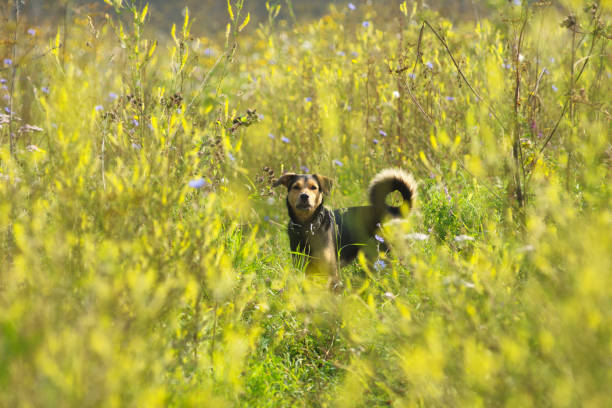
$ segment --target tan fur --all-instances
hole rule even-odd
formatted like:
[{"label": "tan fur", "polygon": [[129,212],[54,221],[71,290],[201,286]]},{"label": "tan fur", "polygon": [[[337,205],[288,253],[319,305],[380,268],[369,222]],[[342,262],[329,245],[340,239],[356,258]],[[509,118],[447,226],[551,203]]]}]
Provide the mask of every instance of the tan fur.
[{"label": "tan fur", "polygon": [[[318,206],[321,205],[323,198],[323,193],[318,184],[313,178],[306,180],[299,179],[289,186],[288,200],[294,211],[299,221],[303,222],[309,219],[313,214]],[[302,207],[303,203],[300,197],[305,193],[308,197],[308,208]]]}]

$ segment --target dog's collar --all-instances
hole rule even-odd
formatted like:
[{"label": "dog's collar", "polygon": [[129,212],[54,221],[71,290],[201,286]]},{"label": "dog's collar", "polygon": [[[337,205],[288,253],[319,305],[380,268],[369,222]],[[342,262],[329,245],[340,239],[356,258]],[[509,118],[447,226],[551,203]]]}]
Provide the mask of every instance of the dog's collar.
[{"label": "dog's collar", "polygon": [[289,229],[302,234],[307,234],[314,235],[321,228],[325,221],[326,215],[329,216],[329,211],[324,211],[324,207],[322,203],[314,213],[312,218],[307,222],[303,224],[298,223],[290,219],[289,224]]}]

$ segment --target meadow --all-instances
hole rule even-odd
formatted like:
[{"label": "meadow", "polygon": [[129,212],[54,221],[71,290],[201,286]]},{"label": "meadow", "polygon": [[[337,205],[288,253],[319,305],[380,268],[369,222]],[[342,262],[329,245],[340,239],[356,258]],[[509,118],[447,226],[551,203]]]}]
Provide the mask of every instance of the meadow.
[{"label": "meadow", "polygon": [[[144,2],[106,0],[106,8],[37,26],[15,11],[20,2],[5,1],[0,37],[0,407],[174,406],[327,407],[427,406],[612,407],[612,124],[611,2],[539,2],[491,0],[492,14],[456,22],[417,1],[335,3],[320,20],[287,22],[277,16],[290,2],[269,2],[267,21],[255,24],[243,9],[243,0],[228,2],[226,33],[205,36],[188,14],[163,36],[147,27],[151,12]],[[417,204],[405,220],[383,224],[381,235],[393,250],[372,263],[362,258],[341,271],[345,289],[336,295],[292,264],[286,232],[287,215],[283,189],[270,187],[282,172],[317,172],[335,179],[327,205],[337,207],[366,204],[366,186],[373,175],[387,167],[401,167],[414,175],[419,185]]]}]

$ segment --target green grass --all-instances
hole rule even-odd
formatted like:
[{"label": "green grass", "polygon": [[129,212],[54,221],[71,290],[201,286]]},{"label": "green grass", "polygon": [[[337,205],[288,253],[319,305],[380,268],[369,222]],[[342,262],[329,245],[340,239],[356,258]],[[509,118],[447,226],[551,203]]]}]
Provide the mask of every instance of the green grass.
[{"label": "green grass", "polygon": [[[339,3],[321,20],[289,26],[272,18],[264,25],[247,25],[240,2],[233,3],[226,37],[198,37],[189,16],[167,37],[153,38],[145,9],[128,4],[90,18],[77,13],[68,22],[41,26],[31,35],[27,15],[0,28],[2,67],[0,150],[0,406],[368,406],[610,406],[612,324],[611,277],[612,230],[610,84],[610,6],[607,2],[587,8],[575,1],[552,5],[493,2],[499,13],[477,21],[452,22],[428,8],[357,4],[357,11]],[[283,191],[270,186],[284,171],[317,172],[334,178],[334,189],[325,202],[333,208],[366,204],[366,186],[375,173],[393,165],[411,171],[420,184],[415,209],[401,222],[385,223],[381,233],[393,251],[380,255],[382,270],[362,258],[341,271],[345,289],[339,295],[292,265],[285,228],[287,217]]]}]

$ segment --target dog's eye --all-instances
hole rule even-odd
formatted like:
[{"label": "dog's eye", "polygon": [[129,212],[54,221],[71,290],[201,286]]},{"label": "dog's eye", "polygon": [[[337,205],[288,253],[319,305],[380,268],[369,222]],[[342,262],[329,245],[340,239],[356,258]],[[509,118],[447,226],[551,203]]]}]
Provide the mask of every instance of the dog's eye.
[{"label": "dog's eye", "polygon": [[312,190],[316,190],[317,188],[317,186],[314,186],[314,185],[309,188]]},{"label": "dog's eye", "polygon": [[294,185],[292,188],[292,189],[297,190],[301,189],[300,188],[298,185]]}]

